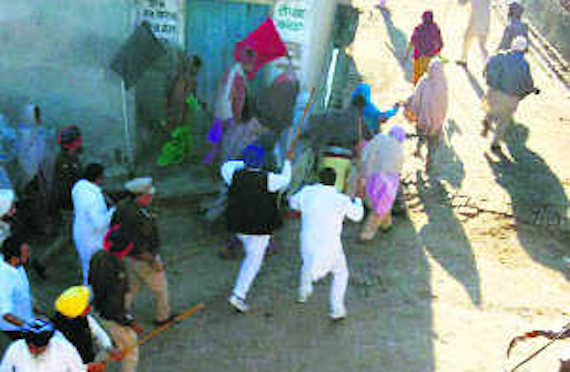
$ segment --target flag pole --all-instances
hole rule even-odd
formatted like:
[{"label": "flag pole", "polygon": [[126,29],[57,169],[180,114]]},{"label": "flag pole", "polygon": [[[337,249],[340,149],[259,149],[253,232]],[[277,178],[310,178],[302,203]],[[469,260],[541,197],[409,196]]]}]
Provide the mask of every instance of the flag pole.
[{"label": "flag pole", "polygon": [[126,88],[124,80],[122,78],[121,83],[122,110],[124,125],[124,131],[126,146],[127,151],[128,165],[131,171],[134,164],[134,157],[132,143],[130,133],[130,129],[127,103]]}]

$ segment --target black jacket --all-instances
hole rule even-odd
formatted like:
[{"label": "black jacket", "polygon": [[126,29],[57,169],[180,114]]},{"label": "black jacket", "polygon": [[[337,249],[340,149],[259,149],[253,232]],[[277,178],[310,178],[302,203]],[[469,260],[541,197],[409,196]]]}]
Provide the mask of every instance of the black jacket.
[{"label": "black jacket", "polygon": [[267,188],[268,182],[268,173],[248,169],[244,169],[234,173],[229,191],[228,206],[226,211],[227,227],[230,232],[257,235],[265,235],[270,234],[283,223],[278,208],[278,194],[269,192]]},{"label": "black jacket", "polygon": [[133,322],[133,317],[127,312],[125,301],[125,296],[129,287],[129,282],[126,267],[124,261],[114,256],[105,250],[100,250],[93,255],[90,262],[88,281],[92,288],[94,297],[93,305],[102,318],[114,321],[122,325],[128,325]]}]

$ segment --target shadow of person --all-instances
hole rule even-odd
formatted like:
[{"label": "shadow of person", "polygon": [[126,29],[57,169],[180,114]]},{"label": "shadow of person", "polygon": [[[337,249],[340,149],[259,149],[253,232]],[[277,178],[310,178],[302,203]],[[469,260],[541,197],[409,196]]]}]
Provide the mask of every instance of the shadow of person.
[{"label": "shadow of person", "polygon": [[452,138],[455,133],[462,134],[461,130],[454,119],[448,119],[445,131],[446,137],[435,153],[434,163],[434,167],[430,168],[435,170],[434,174],[441,180],[445,180],[455,189],[459,189],[462,185],[465,175],[464,163],[455,150],[451,141]]},{"label": "shadow of person", "polygon": [[475,92],[479,98],[481,100],[484,96],[484,90],[482,86],[481,86],[476,78],[469,69],[466,66],[462,68],[465,72],[467,76],[469,82]]},{"label": "shadow of person", "polygon": [[417,183],[419,197],[423,204],[424,210],[428,217],[428,223],[420,229],[419,235],[428,253],[453,277],[461,284],[469,296],[473,304],[481,305],[480,279],[471,245],[461,224],[455,215],[446,191],[441,183],[437,181],[430,181],[430,186],[426,185],[424,180],[419,176]]},{"label": "shadow of person", "polygon": [[388,10],[381,10],[382,18],[383,16],[390,39],[391,44],[385,43],[386,47],[388,48],[400,65],[405,77],[406,81],[412,82],[413,73],[410,61],[403,58],[407,49],[408,39],[405,33],[396,27],[392,21],[391,14]]},{"label": "shadow of person", "polygon": [[422,248],[423,244],[411,220],[407,217],[397,218],[391,231],[384,233],[379,232],[374,241],[364,242],[357,241],[362,224],[345,224],[344,245],[349,264],[350,282],[347,293],[347,304],[350,312],[358,321],[351,324],[352,332],[358,332],[359,352],[356,357],[368,363],[353,369],[361,371],[378,371],[378,364],[370,364],[375,360],[381,360],[383,371],[399,371],[422,372],[435,370],[434,358],[432,295],[430,267],[427,256]]},{"label": "shadow of person", "polygon": [[505,140],[511,158],[501,153],[496,154],[500,160],[495,160],[485,153],[485,157],[495,176],[497,183],[507,191],[510,196],[517,234],[520,243],[533,259],[542,264],[563,272],[569,280],[570,276],[560,259],[566,252],[562,250],[558,251],[553,247],[566,244],[548,244],[547,241],[553,239],[563,241],[557,234],[566,220],[568,200],[563,187],[559,179],[541,157],[526,146],[529,130],[526,126],[514,122],[509,128],[505,136]]}]

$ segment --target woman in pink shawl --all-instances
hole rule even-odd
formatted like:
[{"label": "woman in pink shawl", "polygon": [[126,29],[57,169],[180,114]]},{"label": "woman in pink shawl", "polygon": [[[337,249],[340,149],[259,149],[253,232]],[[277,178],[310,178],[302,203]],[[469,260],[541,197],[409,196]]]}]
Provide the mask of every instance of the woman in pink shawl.
[{"label": "woman in pink shawl", "polygon": [[443,64],[440,60],[436,59],[431,61],[429,67],[428,74],[421,79],[414,92],[408,99],[405,105],[405,116],[411,121],[417,121],[417,129],[419,137],[416,151],[414,155],[421,158],[421,146],[427,142],[428,148],[428,153],[426,161],[426,172],[429,170],[433,156],[442,139],[441,136],[443,124],[446,117],[448,104],[448,91],[447,82],[444,71]]},{"label": "woman in pink shawl", "polygon": [[440,52],[443,46],[443,43],[440,30],[438,26],[433,20],[433,12],[429,10],[422,13],[422,23],[415,27],[407,50],[406,59],[408,58],[411,50],[413,47],[413,76],[412,81],[415,86],[421,77],[427,70],[431,59]]},{"label": "woman in pink shawl", "polygon": [[253,78],[252,72],[255,61],[255,52],[251,49],[243,49],[241,62],[236,62],[226,73],[218,89],[214,112],[214,121],[207,135],[207,141],[211,143],[211,148],[203,159],[204,164],[212,164],[220,151],[223,137],[225,132],[233,127],[237,123],[241,123],[243,109],[244,109],[246,93],[246,77]]},{"label": "woman in pink shawl", "polygon": [[363,172],[362,176],[365,181],[365,201],[370,210],[360,235],[361,240],[372,240],[379,228],[387,231],[392,225],[391,211],[398,191],[404,156],[402,144],[406,137],[405,130],[399,126],[393,126],[388,135],[381,133],[377,134],[364,148],[362,155]]}]

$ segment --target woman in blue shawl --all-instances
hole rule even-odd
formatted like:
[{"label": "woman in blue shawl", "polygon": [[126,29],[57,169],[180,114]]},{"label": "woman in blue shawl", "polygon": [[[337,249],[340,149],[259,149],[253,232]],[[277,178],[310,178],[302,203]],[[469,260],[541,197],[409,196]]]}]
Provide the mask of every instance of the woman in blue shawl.
[{"label": "woman in blue shawl", "polygon": [[359,95],[365,99],[365,104],[362,110],[362,116],[372,136],[379,131],[380,124],[384,123],[398,112],[399,108],[399,103],[397,103],[389,110],[384,112],[380,111],[376,105],[371,102],[371,88],[369,84],[364,83],[360,83],[352,93],[351,98],[353,99]]}]

